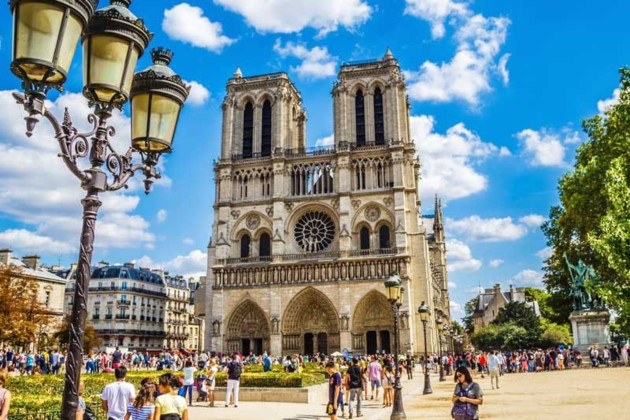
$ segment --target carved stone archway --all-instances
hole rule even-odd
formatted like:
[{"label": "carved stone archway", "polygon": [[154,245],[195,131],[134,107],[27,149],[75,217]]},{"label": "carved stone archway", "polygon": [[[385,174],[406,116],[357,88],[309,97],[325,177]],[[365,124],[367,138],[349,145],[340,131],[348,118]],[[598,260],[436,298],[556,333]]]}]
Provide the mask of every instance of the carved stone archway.
[{"label": "carved stone archway", "polygon": [[362,353],[374,353],[383,349],[387,352],[392,352],[394,345],[394,328],[393,313],[390,305],[386,297],[383,293],[374,290],[367,293],[358,303],[353,314],[352,321],[352,342],[353,350]]},{"label": "carved stone archway", "polygon": [[246,355],[252,353],[260,355],[265,351],[269,352],[270,348],[270,332],[269,319],[263,310],[254,302],[250,300],[245,300],[233,311],[227,324],[226,335],[227,352],[240,352]]},{"label": "carved stone archway", "polygon": [[287,306],[282,319],[282,342],[283,354],[301,353],[306,354],[320,352],[329,354],[340,350],[340,330],[338,313],[330,299],[323,293],[312,287],[307,287],[293,297]]}]

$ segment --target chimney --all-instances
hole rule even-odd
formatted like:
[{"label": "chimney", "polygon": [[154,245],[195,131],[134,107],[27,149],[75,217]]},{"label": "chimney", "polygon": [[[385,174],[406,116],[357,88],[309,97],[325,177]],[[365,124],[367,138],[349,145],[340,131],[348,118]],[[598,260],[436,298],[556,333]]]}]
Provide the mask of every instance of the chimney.
[{"label": "chimney", "polygon": [[494,293],[500,293],[501,291],[501,285],[497,283],[497,284],[494,285],[493,289]]},{"label": "chimney", "polygon": [[40,257],[37,255],[28,255],[30,256],[25,256],[22,258],[22,262],[28,267],[34,270],[38,270],[39,268],[39,263]]},{"label": "chimney", "polygon": [[3,248],[5,249],[0,249],[0,264],[7,266],[10,264],[12,250],[7,248]]},{"label": "chimney", "polygon": [[125,262],[123,266],[126,268],[132,269],[134,268],[134,264],[130,262],[127,262],[126,264]]}]

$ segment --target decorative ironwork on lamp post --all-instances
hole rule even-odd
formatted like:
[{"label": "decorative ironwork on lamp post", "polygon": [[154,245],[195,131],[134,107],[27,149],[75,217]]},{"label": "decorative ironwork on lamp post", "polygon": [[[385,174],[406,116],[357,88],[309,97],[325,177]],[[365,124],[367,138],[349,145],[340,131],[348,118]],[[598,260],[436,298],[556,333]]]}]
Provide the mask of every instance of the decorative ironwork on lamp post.
[{"label": "decorative ironwork on lamp post", "polygon": [[[75,419],[78,406],[78,388],[82,363],[83,334],[87,312],[87,294],[91,273],[91,262],[97,214],[101,204],[98,194],[127,187],[128,180],[138,171],[144,175],[145,193],[149,192],[153,180],[161,177],[156,167],[161,154],[170,152],[180,112],[190,89],[168,66],[173,53],[161,48],[152,51],[154,64],[147,69],[134,75],[136,64],[153,36],[141,21],[128,8],[132,0],[111,0],[111,5],[97,11],[98,0],[10,0],[10,6],[14,19],[12,72],[22,80],[23,93],[13,93],[14,98],[26,110],[26,135],[30,137],[40,118],[45,118],[53,126],[63,162],[79,180],[87,195],[82,199],[83,219],[74,298],[72,310],[61,418],[65,420]],[[50,89],[62,90],[81,34],[84,53],[84,94],[94,111],[86,117],[93,129],[82,134],[74,127],[67,109],[61,123],[45,106],[46,95]],[[115,128],[106,124],[114,109],[120,109],[131,97],[132,143],[126,154],[117,154],[108,139],[115,135]],[[83,158],[88,158],[91,167],[82,170],[79,164]],[[139,152],[141,162],[133,163],[134,152]]]},{"label": "decorative ironwork on lamp post", "polygon": [[441,382],[446,380],[444,376],[443,356],[442,347],[442,326],[444,322],[440,317],[436,321],[437,327],[439,347],[439,357],[438,361],[439,369],[439,381]]},{"label": "decorative ironwork on lamp post", "polygon": [[398,356],[399,348],[399,339],[398,320],[403,299],[404,289],[401,278],[396,274],[392,274],[384,283],[387,294],[387,298],[392,308],[394,320],[394,346],[395,368],[394,400],[390,420],[405,420],[406,416],[403,405],[402,396],[402,387],[400,383],[400,373]]},{"label": "decorative ironwork on lamp post", "polygon": [[423,326],[424,338],[424,350],[425,348],[424,369],[425,372],[424,377],[424,387],[423,394],[431,394],[432,392],[428,368],[428,357],[427,334],[426,327],[430,314],[430,310],[423,300],[418,309]]}]

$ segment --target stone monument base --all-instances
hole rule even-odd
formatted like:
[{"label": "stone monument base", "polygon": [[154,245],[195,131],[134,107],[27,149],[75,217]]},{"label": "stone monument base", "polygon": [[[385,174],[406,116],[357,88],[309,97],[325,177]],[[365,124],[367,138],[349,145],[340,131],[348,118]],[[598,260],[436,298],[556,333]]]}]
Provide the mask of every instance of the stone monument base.
[{"label": "stone monument base", "polygon": [[583,353],[593,346],[597,347],[600,353],[604,346],[610,345],[610,333],[609,329],[610,313],[606,308],[601,310],[585,310],[572,312],[569,318],[572,328],[574,342],[573,347]]}]

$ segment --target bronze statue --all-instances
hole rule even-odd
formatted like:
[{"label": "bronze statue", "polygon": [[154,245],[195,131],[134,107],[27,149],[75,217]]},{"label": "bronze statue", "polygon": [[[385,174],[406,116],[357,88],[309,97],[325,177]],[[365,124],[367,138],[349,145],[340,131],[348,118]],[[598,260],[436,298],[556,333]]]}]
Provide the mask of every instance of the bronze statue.
[{"label": "bronze statue", "polygon": [[593,309],[597,309],[601,307],[601,300],[597,297],[590,294],[586,287],[586,282],[589,280],[597,282],[600,279],[591,266],[586,265],[580,258],[577,265],[571,264],[565,252],[563,256],[567,265],[572,282],[571,283],[570,296],[572,297],[573,308],[577,311]]}]

